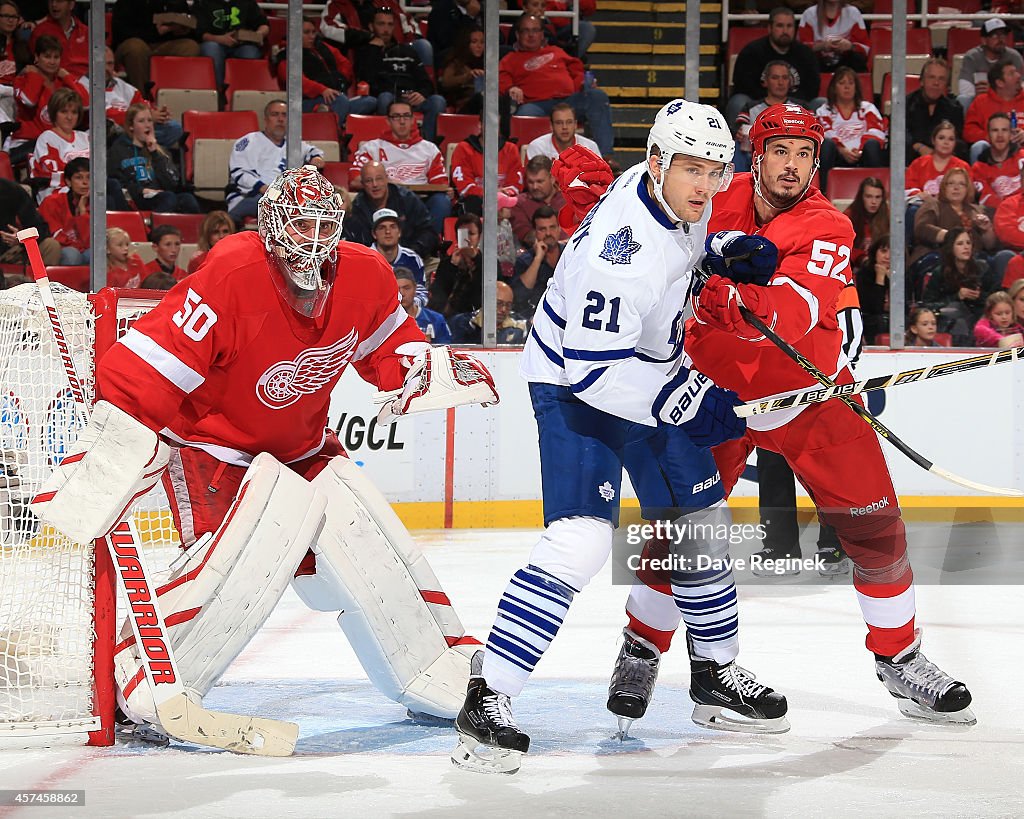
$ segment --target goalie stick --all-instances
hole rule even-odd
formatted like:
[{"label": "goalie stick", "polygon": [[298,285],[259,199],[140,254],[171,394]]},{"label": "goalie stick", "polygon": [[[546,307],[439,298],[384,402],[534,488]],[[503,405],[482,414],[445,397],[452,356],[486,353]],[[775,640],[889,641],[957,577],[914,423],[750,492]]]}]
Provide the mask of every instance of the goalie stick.
[{"label": "goalie stick", "polygon": [[748,417],[804,405],[823,402],[840,395],[848,396],[931,379],[1015,361],[1024,356],[1024,348],[1008,348],[992,352],[925,367],[874,377],[849,384],[826,388],[811,388],[752,401],[734,408],[738,417]]},{"label": "goalie stick", "polygon": [[[917,465],[943,479],[966,488],[990,494],[1014,497],[1024,497],[1024,492],[1010,488],[993,487],[961,477],[935,464],[913,449],[892,432],[869,411],[846,394],[838,393],[832,397],[838,399],[869,425],[874,431]],[[827,388],[836,388],[836,384],[796,349],[777,334],[745,306],[737,291],[736,295],[740,314],[744,320],[763,335],[820,384]],[[698,279],[705,283],[711,274],[701,266],[694,269]]]},{"label": "goalie stick", "polygon": [[[110,533],[100,539],[110,552],[119,586],[129,609],[129,619],[161,725],[168,734],[182,741],[253,755],[288,756],[293,752],[299,727],[289,722],[210,711],[190,699],[183,686],[173,654],[165,621],[159,607],[155,586],[143,558],[140,538],[133,522],[128,518],[118,523]],[[38,231],[33,227],[18,232],[17,237],[25,247],[41,301],[46,311],[79,417],[88,419],[89,409],[82,381],[78,375],[56,305],[38,245]]]}]

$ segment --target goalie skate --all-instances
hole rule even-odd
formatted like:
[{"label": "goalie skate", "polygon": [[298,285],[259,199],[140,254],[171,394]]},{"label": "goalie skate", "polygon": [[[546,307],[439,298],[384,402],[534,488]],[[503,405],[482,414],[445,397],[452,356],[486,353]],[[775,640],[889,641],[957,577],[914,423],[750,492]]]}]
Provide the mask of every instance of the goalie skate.
[{"label": "goalie skate", "polygon": [[785,696],[757,682],[753,674],[733,662],[723,664],[694,656],[691,650],[691,684],[689,694],[695,705],[692,717],[693,722],[703,727],[727,731],[760,734],[783,733],[791,727],[786,717],[788,706]]},{"label": "goalie skate", "polygon": [[900,712],[911,718],[935,723],[973,725],[978,721],[970,707],[972,697],[966,686],[941,670],[921,653],[921,632],[917,629],[914,642],[900,653],[891,658],[876,656],[876,675],[893,697],[897,699]]},{"label": "goalie skate", "polygon": [[616,737],[621,741],[627,738],[629,729],[633,721],[643,717],[649,705],[657,678],[660,661],[660,651],[652,644],[635,635],[628,628],[624,630],[624,638],[609,685],[608,710],[618,717],[618,730]]},{"label": "goalie skate", "polygon": [[471,661],[471,675],[467,689],[466,701],[455,722],[460,741],[451,755],[452,763],[458,767],[477,772],[515,774],[520,768],[522,755],[529,751],[530,738],[517,727],[512,716],[510,698],[489,688],[481,675],[483,652],[477,650]]}]

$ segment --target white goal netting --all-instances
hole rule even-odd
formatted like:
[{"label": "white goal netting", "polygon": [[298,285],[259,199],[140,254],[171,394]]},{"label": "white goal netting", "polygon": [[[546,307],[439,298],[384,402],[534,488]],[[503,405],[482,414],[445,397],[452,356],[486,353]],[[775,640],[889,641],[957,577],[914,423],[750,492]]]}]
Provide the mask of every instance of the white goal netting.
[{"label": "white goal netting", "polygon": [[[114,633],[112,580],[106,591],[97,588],[95,545],[74,543],[37,520],[27,505],[77,435],[80,423],[47,317],[33,283],[0,292],[0,737],[98,730],[102,708],[112,710],[108,664]],[[58,312],[79,373],[91,401],[98,318],[111,341],[154,303],[135,299],[116,299],[111,306],[95,309],[88,296],[54,284]],[[147,546],[167,548],[178,542],[163,493],[155,489],[134,515]],[[109,641],[97,667],[96,640]],[[101,612],[97,621],[97,598]]]}]

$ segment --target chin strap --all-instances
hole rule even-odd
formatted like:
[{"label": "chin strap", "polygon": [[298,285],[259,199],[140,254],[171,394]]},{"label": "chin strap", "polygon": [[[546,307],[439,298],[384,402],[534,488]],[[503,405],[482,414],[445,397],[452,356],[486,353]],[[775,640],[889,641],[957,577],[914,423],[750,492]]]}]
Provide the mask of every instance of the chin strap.
[{"label": "chin strap", "polygon": [[820,160],[816,157],[812,170],[799,197],[790,205],[783,207],[774,204],[767,199],[763,192],[760,181],[760,167],[763,157],[759,155],[752,169],[752,174],[754,186],[754,194],[772,209],[781,213],[790,209],[800,202],[805,198],[815,174],[819,170],[820,164]]},{"label": "chin strap", "polygon": [[663,195],[663,184],[666,174],[666,165],[670,165],[674,154],[668,154],[669,162],[665,162],[665,154],[661,154],[658,159],[659,170],[661,171],[659,179],[655,179],[652,173],[650,174],[653,184],[655,197],[671,221],[676,224],[684,223],[683,219],[677,215],[668,203]]}]

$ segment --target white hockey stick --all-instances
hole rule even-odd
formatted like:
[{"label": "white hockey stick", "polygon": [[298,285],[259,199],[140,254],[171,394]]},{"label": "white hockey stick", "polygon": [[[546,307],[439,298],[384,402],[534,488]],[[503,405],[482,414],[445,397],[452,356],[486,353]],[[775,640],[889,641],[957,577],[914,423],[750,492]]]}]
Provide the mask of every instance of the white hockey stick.
[{"label": "white hockey stick", "polygon": [[[118,523],[110,533],[101,539],[110,551],[119,585],[130,611],[129,618],[161,725],[168,734],[182,741],[248,754],[272,756],[289,756],[293,752],[299,727],[289,722],[210,711],[190,699],[183,686],[171,648],[171,643],[150,574],[145,566],[139,536],[129,518]],[[38,231],[33,227],[18,232],[17,237],[25,247],[43,306],[46,310],[76,406],[76,412],[87,419],[89,410],[82,382],[78,375],[60,319],[38,245]]]},{"label": "white hockey stick", "polygon": [[878,376],[849,384],[825,388],[817,387],[767,397],[735,407],[736,414],[742,418],[794,407],[823,402],[838,396],[849,396],[949,375],[1015,361],[1024,356],[1024,348],[1009,348],[931,366]]}]

